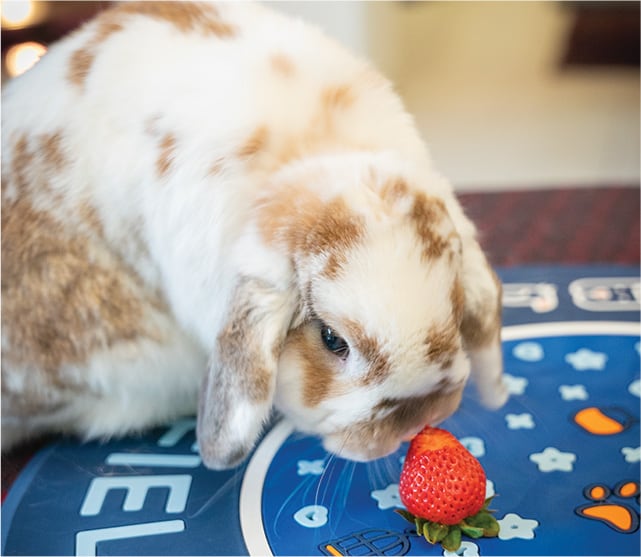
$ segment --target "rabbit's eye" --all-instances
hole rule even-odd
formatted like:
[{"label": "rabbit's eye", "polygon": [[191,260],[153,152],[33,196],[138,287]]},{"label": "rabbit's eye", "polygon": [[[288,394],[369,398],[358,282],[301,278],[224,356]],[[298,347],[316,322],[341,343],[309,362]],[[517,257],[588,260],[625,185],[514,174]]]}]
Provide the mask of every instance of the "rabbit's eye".
[{"label": "rabbit's eye", "polygon": [[346,359],[349,354],[349,347],[346,341],[342,337],[338,336],[332,328],[324,324],[321,324],[321,337],[324,344],[327,349],[341,358]]}]

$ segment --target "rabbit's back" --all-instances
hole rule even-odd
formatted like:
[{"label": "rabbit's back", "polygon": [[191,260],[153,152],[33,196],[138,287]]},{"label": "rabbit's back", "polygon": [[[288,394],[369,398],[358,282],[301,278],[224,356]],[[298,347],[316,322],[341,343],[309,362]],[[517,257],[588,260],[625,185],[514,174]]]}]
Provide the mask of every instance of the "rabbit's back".
[{"label": "rabbit's back", "polygon": [[[387,80],[312,27],[250,3],[126,2],[114,6],[53,47],[35,67],[3,90],[2,153],[3,445],[48,428],[94,437],[143,428],[195,410],[199,386],[207,367],[229,360],[228,338],[249,375],[270,369],[272,375],[261,383],[273,389],[276,357],[295,313],[302,308],[290,245],[277,241],[285,220],[295,214],[299,202],[287,193],[294,190],[322,205],[331,195],[339,200],[349,223],[381,220],[405,207],[411,218],[428,217],[430,212],[411,213],[412,201],[429,199],[449,212],[471,255],[477,254],[473,226],[465,219],[446,181],[433,172],[423,141]],[[330,213],[319,246],[309,246],[309,255],[327,256],[327,242],[336,236],[336,215]],[[471,265],[479,300],[496,286],[488,274],[481,288],[475,271],[486,263],[480,255]],[[226,378],[206,395],[221,398],[217,389],[234,384]],[[250,424],[236,436],[242,440],[257,428]],[[262,367],[243,354],[266,356]],[[232,410],[238,406],[235,398],[221,409]],[[415,192],[399,176],[409,177]],[[312,210],[307,224],[320,216]],[[266,330],[248,334],[261,324]]]}]

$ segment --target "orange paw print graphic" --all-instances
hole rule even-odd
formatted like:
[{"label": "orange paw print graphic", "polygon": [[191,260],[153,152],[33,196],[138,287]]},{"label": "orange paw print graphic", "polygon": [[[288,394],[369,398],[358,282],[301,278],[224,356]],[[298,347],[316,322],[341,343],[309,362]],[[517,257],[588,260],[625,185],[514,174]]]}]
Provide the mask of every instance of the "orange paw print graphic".
[{"label": "orange paw print graphic", "polygon": [[593,484],[586,487],[583,492],[585,497],[592,502],[580,506],[575,509],[576,514],[582,517],[600,521],[616,531],[623,533],[633,533],[639,528],[639,512],[626,502],[622,503],[611,501],[612,496],[628,501],[632,500],[639,495],[639,482],[629,480],[618,483],[612,490],[601,484]]}]

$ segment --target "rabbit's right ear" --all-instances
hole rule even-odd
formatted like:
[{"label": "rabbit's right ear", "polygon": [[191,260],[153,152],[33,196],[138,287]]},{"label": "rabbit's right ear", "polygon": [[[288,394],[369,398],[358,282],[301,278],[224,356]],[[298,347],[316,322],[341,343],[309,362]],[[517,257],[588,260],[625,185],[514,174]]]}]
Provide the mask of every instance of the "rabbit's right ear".
[{"label": "rabbit's right ear", "polygon": [[470,356],[472,377],[476,385],[482,403],[489,408],[499,408],[507,401],[508,395],[507,389],[503,381],[503,363],[501,339],[502,289],[500,281],[490,266],[477,241],[469,238],[463,245],[462,256],[462,265],[457,297],[462,308],[460,329],[465,349]]},{"label": "rabbit's right ear", "polygon": [[259,437],[271,411],[274,394],[277,368],[281,348],[290,325],[297,299],[294,292],[280,292],[261,280],[244,278],[239,281],[231,301],[228,320],[218,337],[201,390],[197,424],[197,438],[202,459],[206,466],[215,469],[225,469],[238,465],[249,453]]}]

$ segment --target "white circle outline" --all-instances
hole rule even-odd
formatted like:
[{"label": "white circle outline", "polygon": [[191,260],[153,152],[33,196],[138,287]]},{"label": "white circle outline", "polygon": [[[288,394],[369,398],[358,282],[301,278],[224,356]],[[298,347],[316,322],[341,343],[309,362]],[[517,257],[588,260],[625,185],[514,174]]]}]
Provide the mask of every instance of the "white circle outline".
[{"label": "white circle outline", "polygon": [[[239,503],[239,511],[242,535],[249,555],[256,556],[272,556],[273,554],[265,534],[262,516],[262,494],[264,482],[269,466],[278,450],[293,431],[294,427],[292,423],[285,419],[277,423],[264,438],[253,455],[246,469],[241,487]],[[256,520],[256,510],[258,515],[258,520]]]},{"label": "white circle outline", "polygon": [[[266,537],[262,517],[262,494],[265,477],[274,456],[285,441],[294,430],[293,424],[285,419],[276,424],[264,438],[253,455],[246,469],[241,487],[239,502],[239,511],[242,534],[249,556],[273,556],[272,550]],[[637,322],[601,321],[568,321],[563,322],[537,323],[502,327],[501,341],[520,340],[526,338],[540,338],[564,336],[595,335],[620,335],[627,336],[640,335],[641,325]],[[256,520],[256,511],[258,511],[258,520]]]}]

